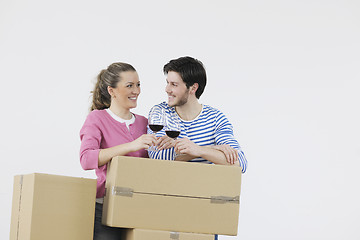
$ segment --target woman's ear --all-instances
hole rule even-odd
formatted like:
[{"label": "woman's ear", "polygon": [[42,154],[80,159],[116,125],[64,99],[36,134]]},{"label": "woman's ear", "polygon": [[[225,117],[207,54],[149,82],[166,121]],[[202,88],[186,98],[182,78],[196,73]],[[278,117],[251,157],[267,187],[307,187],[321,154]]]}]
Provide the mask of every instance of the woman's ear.
[{"label": "woman's ear", "polygon": [[113,88],[110,86],[108,86],[107,89],[108,92],[111,97],[115,97],[114,96]]}]

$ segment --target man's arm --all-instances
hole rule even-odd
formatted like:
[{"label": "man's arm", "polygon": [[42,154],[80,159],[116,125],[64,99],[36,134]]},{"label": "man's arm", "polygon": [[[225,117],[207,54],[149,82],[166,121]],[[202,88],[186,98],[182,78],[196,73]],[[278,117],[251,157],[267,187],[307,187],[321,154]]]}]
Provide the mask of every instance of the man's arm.
[{"label": "man's arm", "polygon": [[242,171],[244,174],[247,168],[247,160],[238,142],[234,137],[232,124],[231,124],[223,113],[219,111],[217,114],[216,119],[215,139],[216,145],[221,145],[225,144],[230,145],[230,146],[238,151],[238,162],[242,169]]},{"label": "man's arm", "polygon": [[176,159],[174,160],[181,161],[188,161],[195,158],[200,157],[214,163],[214,164],[239,166],[239,162],[235,161],[233,164],[230,160],[230,162],[228,162],[225,154],[221,151],[205,146],[200,146],[193,142],[187,138],[183,138],[175,141],[175,152],[179,153],[180,155],[176,157]]},{"label": "man's arm", "polygon": [[[229,163],[229,165],[234,165],[232,164],[239,165],[235,163],[238,162],[238,154],[237,150],[233,149],[231,146],[224,144],[225,145],[208,146],[200,147],[205,149],[203,150],[210,153],[206,154],[203,154],[204,156],[208,155],[215,156],[219,154],[213,151],[209,151],[206,149],[214,149],[223,153],[226,159],[227,163]],[[174,139],[170,138],[165,135],[157,139],[157,149],[160,150],[168,149],[174,147],[176,142]],[[187,154],[177,154],[175,158],[176,161],[189,161],[193,159],[201,157],[200,155],[198,156],[194,156]],[[216,162],[220,162],[216,164],[222,164],[221,161],[213,160]],[[218,157],[222,155],[217,156]]]}]

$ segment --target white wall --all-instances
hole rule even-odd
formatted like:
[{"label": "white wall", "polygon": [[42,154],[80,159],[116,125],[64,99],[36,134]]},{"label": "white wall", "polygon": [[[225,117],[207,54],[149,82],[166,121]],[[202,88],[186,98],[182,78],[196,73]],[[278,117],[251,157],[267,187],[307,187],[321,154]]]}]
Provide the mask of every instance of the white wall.
[{"label": "white wall", "polygon": [[165,79],[161,68],[168,60],[186,55],[193,56],[203,61],[208,71],[208,86],[200,101],[221,108],[233,123],[236,135],[248,158],[249,168],[243,178],[239,230],[238,237],[221,236],[221,239],[277,239],[359,239],[360,208],[359,185],[360,149],[359,82],[360,50],[360,2],[356,0],[321,0],[287,1],[231,0],[213,1],[209,0],[159,1],[92,1],[0,0],[0,12],[1,140],[0,151],[2,167],[0,194],[0,223],[1,240],[9,237],[13,175],[40,172],[73,176],[95,177],[94,172],[86,172],[81,169],[78,157],[80,142],[78,133],[88,112],[90,94],[96,74],[111,63],[117,61],[129,62],[137,68],[142,84],[142,93],[135,113],[146,115],[150,107],[164,99]]}]

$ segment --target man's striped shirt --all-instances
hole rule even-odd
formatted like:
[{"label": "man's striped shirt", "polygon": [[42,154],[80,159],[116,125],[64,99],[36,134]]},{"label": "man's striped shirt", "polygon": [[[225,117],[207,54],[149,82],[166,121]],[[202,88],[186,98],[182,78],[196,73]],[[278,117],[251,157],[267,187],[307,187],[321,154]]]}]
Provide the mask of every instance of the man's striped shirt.
[{"label": "man's striped shirt", "polygon": [[[234,137],[233,132],[233,127],[224,114],[220,111],[208,105],[204,105],[200,114],[194,120],[188,121],[182,120],[176,112],[174,107],[170,107],[166,102],[154,106],[156,112],[160,114],[163,110],[166,116],[167,124],[172,125],[171,121],[178,121],[181,127],[181,131],[178,138],[188,138],[195,143],[201,146],[210,146],[227,144],[239,151],[238,152],[238,159],[243,172],[245,172],[247,167],[247,161],[243,152],[238,142]],[[155,159],[174,160],[175,156],[174,148],[170,148],[159,151],[155,151],[149,148],[149,156]],[[196,158],[190,161],[193,162],[197,162],[212,163],[202,158]],[[160,137],[165,135],[164,129],[163,129],[155,134]],[[151,134],[152,132],[148,127],[148,133]]]}]

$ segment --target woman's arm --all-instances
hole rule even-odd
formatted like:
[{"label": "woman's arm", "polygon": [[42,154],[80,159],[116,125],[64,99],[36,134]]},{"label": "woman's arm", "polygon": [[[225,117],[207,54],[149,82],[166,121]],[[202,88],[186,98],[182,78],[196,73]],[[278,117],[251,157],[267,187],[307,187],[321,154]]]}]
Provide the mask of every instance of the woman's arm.
[{"label": "woman's arm", "polygon": [[99,167],[108,163],[113,157],[118,156],[122,156],[127,154],[131,152],[135,152],[140,150],[142,149],[146,149],[150,146],[155,144],[156,140],[156,136],[149,134],[144,134],[132,142],[130,142],[122,144],[112,147],[104,149],[99,150],[98,165]]}]

